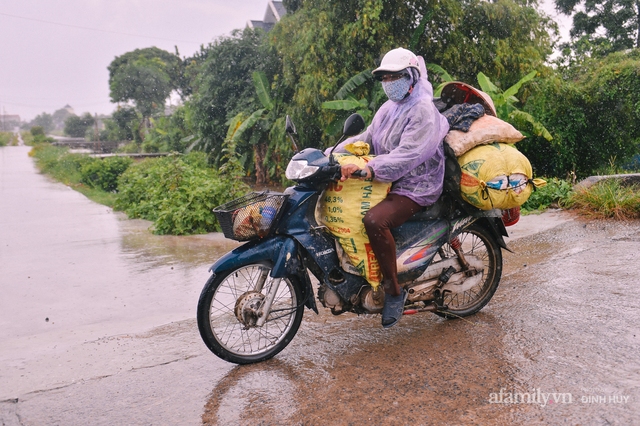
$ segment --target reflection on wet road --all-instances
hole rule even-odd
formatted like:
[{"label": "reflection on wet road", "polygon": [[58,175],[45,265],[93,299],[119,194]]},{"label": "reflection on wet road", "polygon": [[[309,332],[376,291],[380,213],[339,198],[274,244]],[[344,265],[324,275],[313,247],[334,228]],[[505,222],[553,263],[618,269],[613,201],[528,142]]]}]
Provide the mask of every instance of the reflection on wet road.
[{"label": "reflection on wet road", "polygon": [[0,290],[0,341],[0,419],[5,424],[39,425],[44,424],[305,424],[502,424],[635,424],[640,407],[640,360],[638,338],[640,288],[637,276],[640,252],[640,223],[588,222],[576,218],[534,235],[507,242],[514,253],[505,253],[505,273],[494,299],[479,314],[464,320],[444,320],[431,314],[407,316],[394,329],[382,330],[378,316],[315,314],[308,310],[295,340],[274,359],[257,365],[237,366],[223,362],[209,352],[199,338],[194,318],[198,294],[208,275],[207,268],[217,256],[235,246],[213,235],[191,237],[159,237],[148,234],[145,222],[129,221],[34,173],[30,161],[17,160],[19,147],[0,148],[0,242]]}]

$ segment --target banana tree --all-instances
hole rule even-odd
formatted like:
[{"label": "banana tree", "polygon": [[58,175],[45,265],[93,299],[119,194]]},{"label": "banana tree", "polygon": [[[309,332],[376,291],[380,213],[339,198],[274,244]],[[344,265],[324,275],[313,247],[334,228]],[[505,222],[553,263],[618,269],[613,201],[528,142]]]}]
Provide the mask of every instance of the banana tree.
[{"label": "banana tree", "polygon": [[[231,147],[235,148],[239,142],[246,141],[251,145],[253,156],[253,165],[255,169],[256,184],[261,185],[267,183],[268,179],[267,169],[265,165],[266,161],[267,153],[269,147],[268,132],[272,124],[273,118],[270,113],[275,110],[275,104],[271,97],[267,78],[264,72],[258,71],[252,72],[252,77],[257,96],[263,108],[258,109],[249,114],[240,113],[229,121],[229,130],[227,134],[227,148]],[[246,154],[240,158],[240,163],[247,165],[248,159]]]},{"label": "banana tree", "polygon": [[481,89],[491,97],[494,103],[498,117],[513,124],[518,128],[533,135],[543,137],[550,142],[553,138],[544,125],[537,120],[531,115],[518,109],[515,104],[521,101],[515,96],[523,85],[527,82],[531,80],[537,75],[537,71],[532,71],[512,86],[502,91],[482,72],[478,73],[477,79]]},{"label": "banana tree", "polygon": [[[270,180],[284,182],[284,171],[291,149],[287,142],[284,132],[285,126],[280,107],[282,103],[275,100],[270,92],[270,85],[264,72],[256,71],[252,76],[257,95],[263,108],[259,108],[251,113],[240,113],[227,122],[228,128],[227,136],[225,141],[228,149],[243,151],[235,148],[241,143],[248,144],[251,148],[251,154],[245,151],[239,158],[239,162],[247,170],[255,169],[256,185],[267,184]],[[267,158],[271,159],[267,165]],[[253,163],[250,162],[253,156]]]}]

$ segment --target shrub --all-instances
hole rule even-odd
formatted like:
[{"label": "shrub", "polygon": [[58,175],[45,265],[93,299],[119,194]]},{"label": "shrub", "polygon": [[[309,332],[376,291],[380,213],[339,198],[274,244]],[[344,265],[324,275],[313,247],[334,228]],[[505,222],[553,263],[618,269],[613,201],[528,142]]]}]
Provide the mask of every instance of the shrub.
[{"label": "shrub", "polygon": [[42,126],[33,126],[30,130],[31,135],[35,137],[38,136],[45,136],[45,132]]},{"label": "shrub", "polygon": [[120,177],[118,187],[119,195],[114,208],[124,211],[128,216],[146,219],[154,222],[153,233],[182,235],[189,234],[211,232],[219,229],[212,210],[216,206],[222,204],[247,192],[248,188],[235,173],[221,173],[206,166],[206,157],[201,153],[193,153],[183,157],[175,155],[158,159],[150,159],[133,165]]},{"label": "shrub", "polygon": [[36,159],[36,163],[42,172],[48,174],[67,185],[79,182],[81,175],[80,171],[82,167],[93,159],[85,155],[69,153],[67,148],[52,146],[48,144],[41,144],[34,147],[30,154]]},{"label": "shrub", "polygon": [[118,149],[118,152],[125,153],[138,153],[140,152],[140,148],[136,142],[132,141],[133,142],[130,142]]},{"label": "shrub", "polygon": [[544,187],[538,188],[534,190],[528,200],[523,204],[522,209],[523,213],[527,213],[535,211],[541,211],[553,206],[557,207],[565,201],[571,191],[571,185],[568,181],[555,178],[545,179],[547,183]]},{"label": "shrub", "polygon": [[0,146],[4,146],[8,145],[11,140],[11,133],[7,132],[0,132]]},{"label": "shrub", "polygon": [[108,157],[103,159],[93,159],[82,166],[80,171],[81,175],[81,182],[93,188],[100,189],[107,192],[113,192],[117,191],[118,179],[134,161],[130,158],[126,157]]}]

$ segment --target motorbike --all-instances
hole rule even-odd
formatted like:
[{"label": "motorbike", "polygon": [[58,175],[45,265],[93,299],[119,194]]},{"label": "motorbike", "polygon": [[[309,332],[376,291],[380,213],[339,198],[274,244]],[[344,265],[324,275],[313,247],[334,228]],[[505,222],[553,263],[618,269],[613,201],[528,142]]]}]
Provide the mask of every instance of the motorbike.
[{"label": "motorbike", "polygon": [[[380,286],[375,289],[358,273],[351,270],[337,241],[315,217],[316,204],[324,189],[340,178],[340,166],[331,152],[327,155],[319,149],[307,148],[298,152],[295,126],[287,116],[286,131],[296,151],[287,168],[285,176],[296,184],[282,192],[255,192],[213,209],[226,237],[246,242],[217,260],[210,268],[211,275],[200,294],[197,309],[197,321],[200,334],[207,347],[221,359],[238,364],[256,363],[272,358],[289,344],[300,327],[305,307],[319,314],[316,299],[335,315],[346,313],[373,314],[382,312],[384,293]],[[403,225],[392,230],[397,246],[398,280],[408,293],[404,315],[431,312],[446,318],[465,317],[476,313],[488,303],[497,289],[502,273],[502,249],[508,249],[503,238],[508,236],[499,210],[480,210],[462,200],[459,194],[460,170],[454,154],[446,145],[445,183],[443,194],[434,205],[418,213]],[[355,114],[346,119],[341,140],[361,133],[365,126],[362,116]]]}]

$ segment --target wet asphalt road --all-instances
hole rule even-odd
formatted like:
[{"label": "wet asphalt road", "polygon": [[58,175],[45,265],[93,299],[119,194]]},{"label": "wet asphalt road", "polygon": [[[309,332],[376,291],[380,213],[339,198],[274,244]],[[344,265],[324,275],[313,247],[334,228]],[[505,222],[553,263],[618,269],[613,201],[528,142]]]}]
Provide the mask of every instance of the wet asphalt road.
[{"label": "wet asphalt road", "polygon": [[407,316],[393,329],[382,330],[379,318],[307,312],[295,340],[273,360],[250,366],[235,366],[215,358],[200,341],[194,319],[197,298],[215,258],[236,245],[215,234],[189,237],[160,237],[149,234],[146,221],[131,221],[36,173],[25,147],[0,147],[0,414],[0,425],[80,425],[133,424],[137,425],[414,424],[510,424],[627,425],[640,423],[639,281],[640,222],[621,223],[584,221],[560,212],[525,218],[510,230],[514,238],[507,241],[514,253],[504,253],[505,273],[495,297],[482,312],[465,320],[446,321],[431,314]]}]

